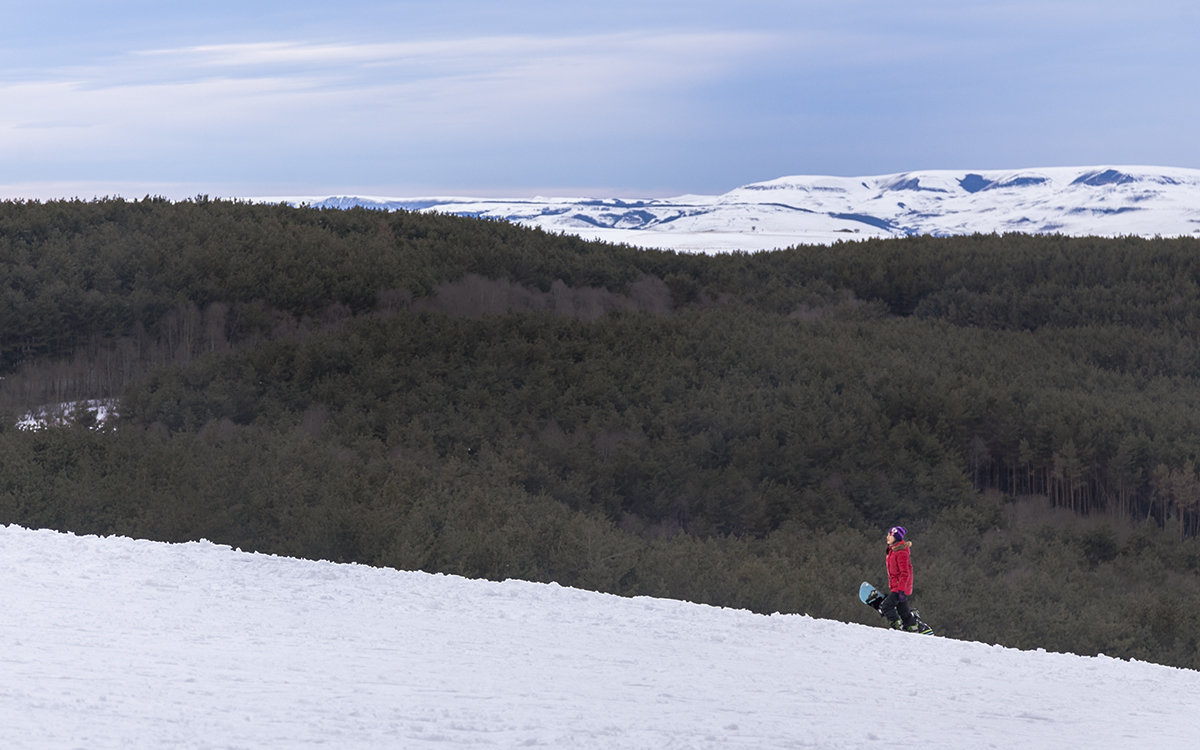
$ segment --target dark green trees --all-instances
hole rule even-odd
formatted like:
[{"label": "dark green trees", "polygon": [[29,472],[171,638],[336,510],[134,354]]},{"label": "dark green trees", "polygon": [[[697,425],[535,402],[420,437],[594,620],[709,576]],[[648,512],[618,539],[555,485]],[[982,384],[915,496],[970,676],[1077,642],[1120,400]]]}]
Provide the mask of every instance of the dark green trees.
[{"label": "dark green trees", "polygon": [[[1198,665],[1187,623],[1200,614],[1196,540],[1200,520],[1198,241],[993,236],[872,242],[709,257],[645,251],[450,216],[152,200],[0,204],[0,409],[0,521],[173,540],[205,537],[247,549],[493,577],[515,577],[847,619],[863,618],[853,587],[881,575],[880,529],[901,520],[914,531],[922,608],[943,632],[1025,646],[1094,651]],[[120,420],[24,433],[10,427],[30,407],[96,397],[119,399]],[[1113,613],[1118,602],[1135,589],[1136,610]]]}]

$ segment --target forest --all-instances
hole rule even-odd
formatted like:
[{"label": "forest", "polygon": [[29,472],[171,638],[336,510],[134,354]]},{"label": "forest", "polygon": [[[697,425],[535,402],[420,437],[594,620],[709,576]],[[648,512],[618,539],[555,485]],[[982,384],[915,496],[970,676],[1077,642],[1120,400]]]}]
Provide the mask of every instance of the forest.
[{"label": "forest", "polygon": [[[598,243],[498,222],[434,214],[263,205],[198,197],[192,200],[8,201],[0,210],[0,523],[173,541],[203,538],[246,550],[496,579],[510,578],[883,625],[854,595],[861,580],[884,584],[884,530],[897,522],[909,528],[916,574],[915,604],[942,635],[1011,646],[1114,656],[1200,669],[1200,240],[1001,235],[865,241],[708,257]],[[19,430],[21,417],[49,409],[49,427]],[[115,414],[102,421],[82,403],[110,403]]]}]

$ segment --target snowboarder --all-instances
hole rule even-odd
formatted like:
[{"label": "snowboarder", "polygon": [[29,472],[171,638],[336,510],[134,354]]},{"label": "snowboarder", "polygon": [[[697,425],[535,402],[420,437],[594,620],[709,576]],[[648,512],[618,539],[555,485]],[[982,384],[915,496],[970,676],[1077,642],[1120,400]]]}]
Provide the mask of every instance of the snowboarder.
[{"label": "snowboarder", "polygon": [[886,565],[888,573],[888,586],[890,592],[878,607],[892,628],[915,632],[920,628],[917,617],[912,613],[908,604],[908,597],[912,595],[914,578],[910,554],[911,542],[905,540],[906,530],[903,526],[892,526],[886,536],[887,546]]}]

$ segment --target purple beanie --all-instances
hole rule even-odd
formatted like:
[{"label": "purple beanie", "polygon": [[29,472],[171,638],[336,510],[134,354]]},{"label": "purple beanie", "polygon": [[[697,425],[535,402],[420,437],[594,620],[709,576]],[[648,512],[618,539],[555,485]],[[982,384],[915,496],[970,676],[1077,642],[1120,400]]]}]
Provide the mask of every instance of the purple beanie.
[{"label": "purple beanie", "polygon": [[906,529],[902,526],[895,526],[890,529],[890,534],[898,541],[903,540],[906,534]]}]

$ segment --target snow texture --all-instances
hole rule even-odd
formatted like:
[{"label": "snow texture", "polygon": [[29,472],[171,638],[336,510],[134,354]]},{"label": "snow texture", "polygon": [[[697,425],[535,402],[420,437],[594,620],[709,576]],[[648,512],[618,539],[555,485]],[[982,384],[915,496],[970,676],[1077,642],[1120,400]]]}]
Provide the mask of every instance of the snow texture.
[{"label": "snow texture", "polygon": [[7,748],[414,748],[722,748],[1183,748],[1195,745],[1194,720],[1200,710],[1200,672],[1110,658],[1031,652],[786,614],[762,615],[668,600],[618,597],[546,584],[486,581],[245,553],[207,542],[172,545],[113,537],[89,537],[0,526],[4,646],[0,653],[0,746]]},{"label": "snow texture", "polygon": [[76,423],[82,416],[97,425],[102,425],[111,417],[116,417],[116,399],[99,399],[92,400],[64,402],[51,406],[43,406],[22,416],[15,424],[16,428],[22,430],[37,430],[52,426],[59,426]]},{"label": "snow texture", "polygon": [[839,241],[919,235],[942,236],[981,233],[1059,234],[1077,236],[1200,237],[1200,169],[1098,166],[986,171],[921,171],[870,177],[793,176],[747,185],[718,196],[688,195],[665,199],[569,198],[494,199],[453,197],[396,198],[348,197],[316,198],[262,198],[257,200],[337,208],[362,207],[427,211],[491,218],[592,239],[687,252],[757,251],[801,244],[831,244]]}]

